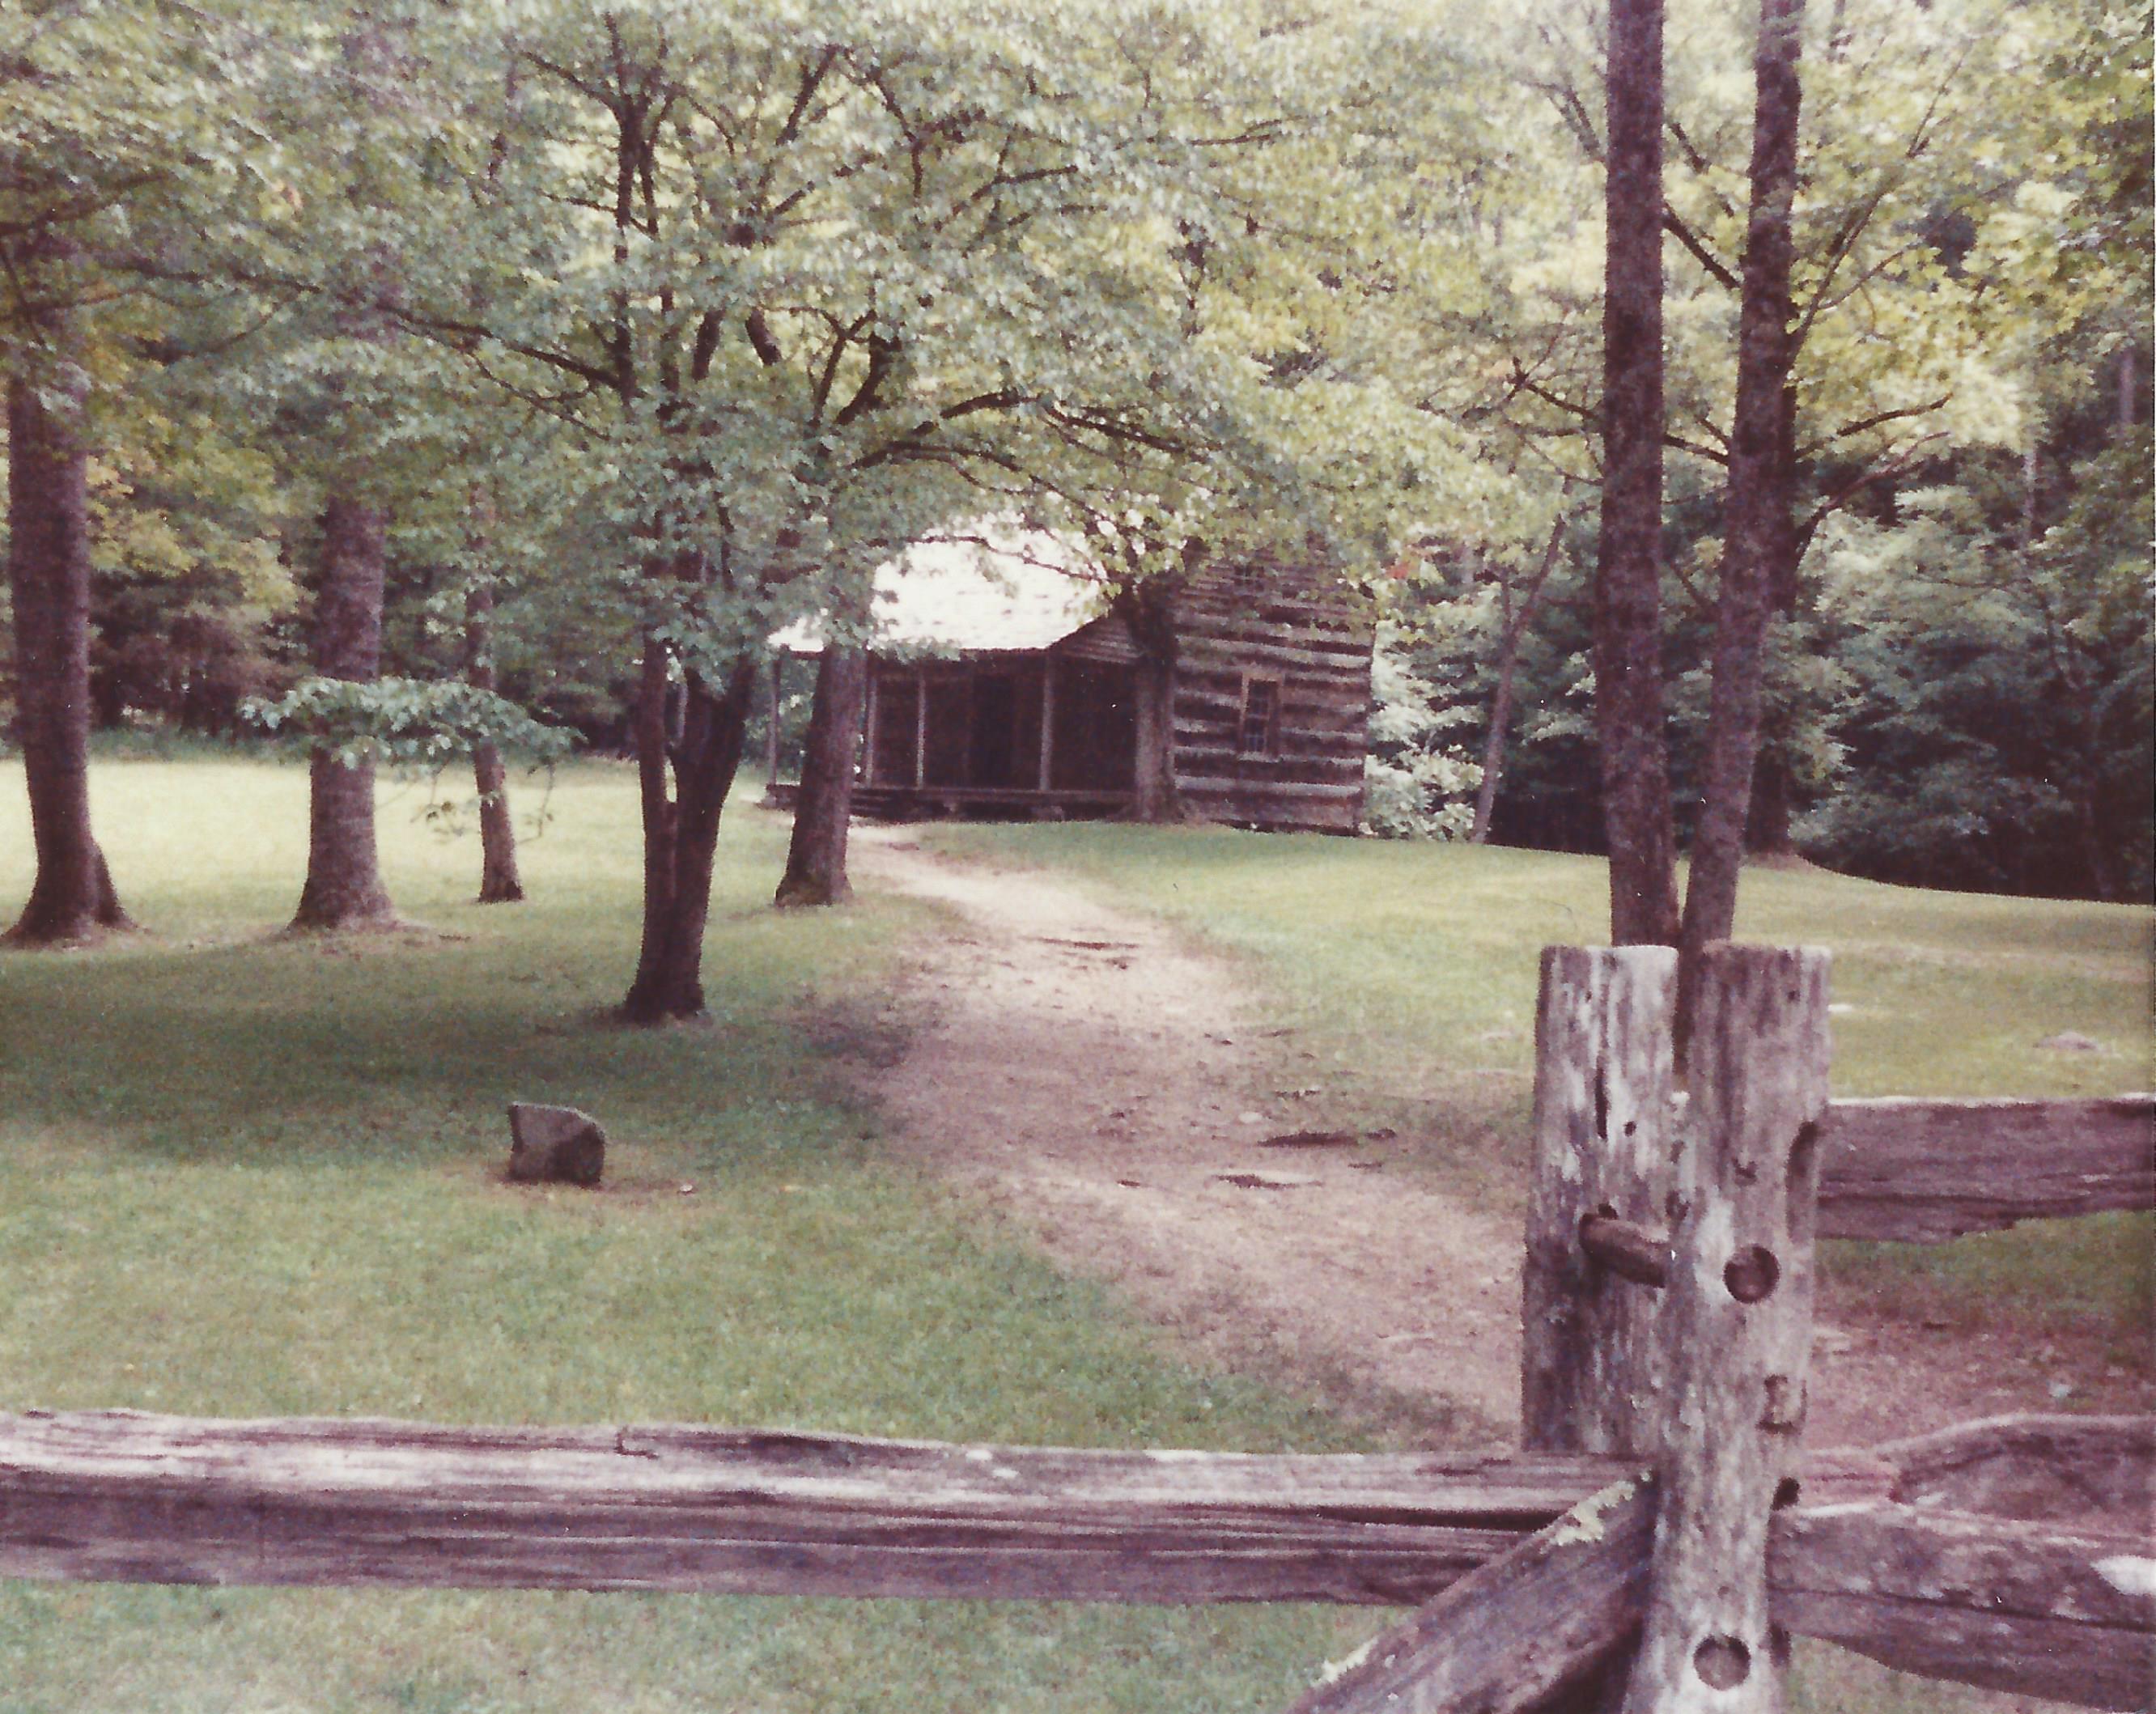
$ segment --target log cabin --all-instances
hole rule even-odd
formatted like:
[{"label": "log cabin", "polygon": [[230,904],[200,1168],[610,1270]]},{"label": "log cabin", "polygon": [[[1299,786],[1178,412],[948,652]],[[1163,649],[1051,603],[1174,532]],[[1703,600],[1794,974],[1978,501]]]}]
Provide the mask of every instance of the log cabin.
[{"label": "log cabin", "polygon": [[[1065,819],[1123,814],[1132,803],[1138,747],[1140,644],[1102,574],[1055,536],[1005,527],[970,539],[921,542],[878,572],[871,665],[853,803],[856,813],[880,818]],[[1361,823],[1374,628],[1360,598],[1260,560],[1216,565],[1178,579],[1168,607],[1173,635],[1171,763],[1183,813],[1193,819],[1264,829],[1354,833]],[[773,639],[769,799],[790,808],[798,783],[779,776],[776,711],[790,662],[823,646],[813,627],[797,627]]]}]

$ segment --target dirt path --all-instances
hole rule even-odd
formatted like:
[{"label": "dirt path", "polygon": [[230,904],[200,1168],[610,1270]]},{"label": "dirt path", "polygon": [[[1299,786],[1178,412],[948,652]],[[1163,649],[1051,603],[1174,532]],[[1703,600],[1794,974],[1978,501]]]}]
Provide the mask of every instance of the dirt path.
[{"label": "dirt path", "polygon": [[[1287,1091],[1253,1093],[1280,1060],[1232,967],[1192,952],[1158,921],[1102,905],[1049,876],[947,863],[926,854],[899,829],[856,828],[855,865],[881,885],[951,907],[965,927],[931,946],[920,979],[927,1020],[901,1062],[881,1074],[876,1088],[911,1155],[1009,1214],[1067,1269],[1113,1282],[1152,1317],[1231,1368],[1284,1376],[1336,1405],[1397,1422],[1405,1414],[1429,1439],[1457,1445],[1509,1445],[1517,1441],[1520,1235],[1515,1221],[1497,1219],[1428,1186],[1374,1147],[1276,1147],[1264,1142],[1311,1122]],[[1809,1438],[1817,1444],[1864,1442],[2004,1410],[2055,1409],[2042,1373],[1971,1341],[1844,1317],[1820,1333]],[[2097,1408],[2145,1408],[2124,1395]]]},{"label": "dirt path", "polygon": [[911,1152],[1014,1215],[1061,1264],[1115,1282],[1154,1316],[1229,1362],[1287,1368],[1335,1395],[1402,1394],[1435,1405],[1451,1440],[1499,1444],[1512,1438],[1517,1382],[1517,1234],[1381,1165],[1382,1150],[1261,1147],[1262,1140],[1296,1127],[1290,1103],[1245,1099],[1264,1067],[1232,971],[1183,948],[1159,923],[1098,904],[1045,877],[937,862],[888,829],[857,829],[858,861],[884,884],[953,907],[967,928],[932,949],[924,976],[932,1015],[904,1060],[878,1085]]}]

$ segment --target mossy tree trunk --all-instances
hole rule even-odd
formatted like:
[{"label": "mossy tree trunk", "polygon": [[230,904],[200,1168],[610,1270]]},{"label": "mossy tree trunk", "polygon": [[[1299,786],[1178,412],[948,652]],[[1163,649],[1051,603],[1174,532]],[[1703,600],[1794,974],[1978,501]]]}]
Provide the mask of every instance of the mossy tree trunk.
[{"label": "mossy tree trunk", "polygon": [[701,1017],[706,1010],[700,967],[720,818],[742,756],[757,673],[757,662],[745,659],[735,665],[722,688],[716,693],[692,666],[685,672],[679,738],[670,742],[668,706],[673,659],[665,643],[648,635],[639,677],[635,726],[644,848],[644,890],[642,937],[638,968],[622,1010],[628,1022],[650,1024]]},{"label": "mossy tree trunk", "polygon": [[[300,931],[335,931],[388,926],[395,921],[395,911],[379,873],[374,795],[374,764],[371,757],[346,761],[327,747],[318,747],[312,755],[308,872],[292,927]],[[378,675],[386,560],[386,516],[382,506],[351,491],[335,490],[324,505],[320,582],[312,628],[312,665],[319,675],[365,683]]]},{"label": "mossy tree trunk", "polygon": [[[498,746],[482,740],[473,749],[474,777],[478,796],[483,875],[477,901],[481,903],[519,902],[525,898],[518,869],[515,833],[506,793],[506,770]],[[467,593],[465,634],[465,677],[475,688],[491,692],[497,687],[491,644],[492,588],[481,582]]]},{"label": "mossy tree trunk", "polygon": [[774,901],[779,908],[828,906],[844,901],[852,893],[846,868],[850,813],[859,736],[870,669],[865,649],[827,644],[819,663],[786,869]]},{"label": "mossy tree trunk", "polygon": [[18,371],[8,377],[9,578],[14,633],[18,736],[23,751],[36,862],[32,891],[7,941],[23,946],[64,946],[130,926],[92,831],[88,791],[88,742],[90,708],[89,652],[90,563],[86,447],[83,421],[88,386],[74,357],[64,310],[46,312],[57,374],[40,381]]}]

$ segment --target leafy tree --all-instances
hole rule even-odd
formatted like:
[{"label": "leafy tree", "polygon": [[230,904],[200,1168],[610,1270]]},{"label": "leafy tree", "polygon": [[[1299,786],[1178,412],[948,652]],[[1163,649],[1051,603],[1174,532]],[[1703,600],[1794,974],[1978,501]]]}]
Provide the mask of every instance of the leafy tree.
[{"label": "leafy tree", "polygon": [[1442,688],[1420,676],[1396,620],[1379,627],[1373,660],[1364,820],[1369,831],[1389,838],[1456,838],[1468,836],[1474,825],[1474,809],[1465,796],[1482,783],[1478,770],[1449,740],[1468,711],[1446,705]]},{"label": "leafy tree", "polygon": [[90,660],[93,720],[105,728],[147,717],[209,736],[237,734],[242,703],[286,689],[294,674],[282,631],[300,596],[284,551],[289,496],[266,450],[249,437],[228,434],[208,402],[156,365],[138,365],[128,389],[126,410],[112,413],[89,474],[92,558]]},{"label": "leafy tree", "polygon": [[[2091,287],[2090,247],[2035,213],[2058,185],[2022,186],[2032,162],[2093,182],[2103,149],[2082,144],[2082,111],[2118,113],[2121,91],[2092,68],[2140,36],[2111,8],[1879,7],[1850,0],[1814,18],[1804,59],[1821,99],[1804,103],[1802,177],[1791,213],[1790,386],[1780,393],[1795,480],[1793,526],[1765,569],[1774,626],[1762,649],[1765,699],[1753,846],[1784,849],[1793,785],[1801,777],[1824,785],[1836,755],[1828,730],[1840,669],[1807,653],[1823,560],[1800,579],[1803,552],[1837,516],[1889,505],[1897,484],[1933,480],[1942,454],[1972,458],[2012,438],[2031,403],[2015,351],[2028,330],[2067,326],[2065,292],[2041,286],[2046,249]],[[1694,820],[1695,773],[1728,724],[1710,719],[1702,627],[1743,531],[1732,466],[1746,198],[1742,109],[1729,96],[1743,9],[1690,5],[1677,10],[1669,77],[1663,253],[1668,296],[1669,409],[1661,434],[1676,457],[1661,518],[1661,670],[1675,722],[1671,765],[1677,825]],[[1463,387],[1442,403],[1519,474],[1550,463],[1598,480],[1597,444],[1576,434],[1593,417],[1594,342],[1583,308],[1594,301],[1563,226],[1507,182],[1495,198],[1507,218],[1479,222],[1498,280],[1479,314],[1433,315],[1452,352],[1489,352],[1507,379],[1480,397]],[[1509,44],[1507,72],[1537,91],[1590,172],[1609,157],[1595,85],[1596,35],[1587,14],[1553,7],[1537,11]],[[1527,679],[1529,706],[1563,727],[1572,676],[1561,670]],[[2018,254],[2001,242],[2010,214],[2031,233]],[[1540,608],[1545,624],[1571,623],[1563,601]],[[1552,177],[1577,182],[1577,170],[1543,155]],[[1531,234],[1531,261],[1508,248],[1523,230]],[[1522,127],[1522,151],[1546,146],[1543,136]]]},{"label": "leafy tree", "polygon": [[642,638],[636,719],[647,851],[644,943],[626,1010],[644,1022],[696,1014],[711,841],[738,756],[763,639],[787,619],[837,603],[902,543],[980,505],[1017,470],[1088,459],[1130,439],[1156,395],[1183,391],[1194,364],[1157,307],[1168,266],[1155,234],[1195,203],[1220,105],[1211,86],[1223,60],[1192,18],[1105,7],[1097,16],[948,19],[904,6],[865,5],[814,19],[660,3],[601,17],[567,5],[527,3],[489,20],[415,18],[430,76],[454,82],[459,121],[438,138],[432,167],[458,230],[436,229],[387,313],[459,346],[507,395],[567,424],[581,442],[578,464],[557,465],[562,505],[590,505],[612,531]]},{"label": "leafy tree", "polygon": [[8,937],[19,945],[78,942],[128,922],[90,826],[87,787],[90,544],[90,468],[96,436],[92,371],[102,355],[87,316],[116,295],[97,249],[132,216],[149,216],[181,156],[198,141],[172,105],[175,84],[189,69],[192,42],[149,41],[143,15],[130,8],[80,8],[48,1],[12,7],[0,19],[0,365],[5,367],[8,442],[8,581],[14,626],[17,721],[31,804],[38,865],[30,897]]},{"label": "leafy tree", "polygon": [[1970,472],[1959,483],[1902,495],[1892,521],[1851,518],[1837,526],[1827,545],[1824,624],[1847,677],[1834,730],[1845,756],[1845,776],[1805,828],[1807,844],[1856,871],[1916,884],[2121,898],[2148,895],[2152,727],[2145,542],[2152,520],[2144,469],[2149,446],[2146,428],[2082,466],[2085,486],[2050,529],[2025,539],[2014,460]]}]

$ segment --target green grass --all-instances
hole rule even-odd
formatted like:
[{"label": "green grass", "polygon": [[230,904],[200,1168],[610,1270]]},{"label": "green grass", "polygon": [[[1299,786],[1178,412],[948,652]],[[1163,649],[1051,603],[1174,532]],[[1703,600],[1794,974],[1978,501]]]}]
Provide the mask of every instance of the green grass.
[{"label": "green grass", "polygon": [[[476,840],[443,836],[421,819],[423,788],[383,788],[384,870],[400,907],[424,932],[328,942],[279,940],[305,866],[305,773],[286,764],[201,753],[97,764],[99,829],[128,906],[151,932],[90,953],[0,954],[0,1409],[126,1407],[208,1414],[376,1414],[481,1423],[677,1419],[1036,1443],[1337,1449],[1353,1443],[1304,1402],[1166,1358],[1113,1301],[968,1226],[952,1199],[880,1157],[874,1117],[845,1095],[844,1051],[891,1034],[886,988],[921,911],[874,900],[844,913],[772,913],[783,830],[752,812],[730,815],[706,962],[715,1027],[632,1033],[603,1022],[634,961],[638,862],[633,777],[598,762],[566,770],[522,855],[531,905],[476,907]],[[0,1711],[625,1710],[1273,1710],[1369,1629],[1372,1616],[1291,1608],[1201,1611],[547,1594],[177,1589],[0,1583]],[[616,1140],[603,1193],[511,1189],[497,1182],[509,1098],[567,1100],[600,1114]],[[28,845],[18,769],[0,768],[0,909],[23,896]]]},{"label": "green grass", "polygon": [[[384,867],[400,906],[424,931],[332,943],[282,941],[305,860],[304,775],[292,766],[184,747],[133,747],[101,757],[94,775],[100,829],[126,902],[152,932],[94,952],[0,957],[0,1408],[122,1406],[202,1414],[367,1413],[470,1421],[680,1419],[1041,1443],[1342,1449],[1358,1443],[1300,1399],[1168,1359],[1108,1293],[1060,1278],[880,1154],[875,1116],[847,1094],[849,1060],[901,1034],[889,984],[929,913],[875,896],[842,913],[771,913],[783,829],[745,808],[730,812],[706,958],[714,1028],[629,1033],[604,1023],[634,960],[638,861],[632,778],[600,762],[566,769],[522,854],[530,906],[475,907],[476,844],[428,824],[424,788],[383,788]],[[261,1711],[1275,1711],[1372,1629],[1374,1615],[1295,1608],[1198,1610],[511,1593],[214,1590],[0,1583],[0,1714]],[[1280,1014],[1279,1065],[1328,1111],[1399,1125],[1427,1170],[1499,1203],[1517,1196],[1537,946],[1599,937],[1601,869],[1573,858],[1226,833],[1080,827],[934,831],[944,848],[1065,867],[1241,956]],[[1748,933],[1835,947],[1844,1092],[2092,1093],[2148,1085],[2148,913],[1912,893],[1815,876],[1772,875],[1748,882]],[[1845,1247],[1835,1265],[1962,1297],[1969,1278],[2145,1328],[2146,1225],[2098,1220],[1964,1242],[1909,1261]],[[508,1098],[563,1099],[600,1113],[618,1142],[603,1194],[512,1190],[496,1182]],[[1808,1651],[1799,1666],[1813,1714],[2010,1707]],[[0,910],[28,887],[19,771],[0,767]],[[2110,1057],[2067,1060],[2032,1046],[2064,1027],[2109,1043]]]}]

